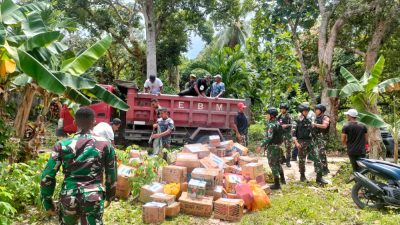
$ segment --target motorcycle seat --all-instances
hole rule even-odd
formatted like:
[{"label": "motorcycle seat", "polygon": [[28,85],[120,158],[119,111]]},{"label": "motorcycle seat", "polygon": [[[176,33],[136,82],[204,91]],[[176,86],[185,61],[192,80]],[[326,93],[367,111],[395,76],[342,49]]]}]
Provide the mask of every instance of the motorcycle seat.
[{"label": "motorcycle seat", "polygon": [[365,159],[361,161],[369,168],[377,172],[382,174],[387,177],[396,180],[400,180],[400,166],[399,166],[395,164],[379,160],[378,160]]}]

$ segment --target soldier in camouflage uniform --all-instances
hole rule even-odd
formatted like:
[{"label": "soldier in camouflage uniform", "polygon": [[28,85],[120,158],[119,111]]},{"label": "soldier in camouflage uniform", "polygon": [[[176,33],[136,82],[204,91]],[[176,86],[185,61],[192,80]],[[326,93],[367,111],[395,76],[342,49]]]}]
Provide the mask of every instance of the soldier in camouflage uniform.
[{"label": "soldier in camouflage uniform", "polygon": [[[50,158],[41,176],[41,187],[40,191],[42,204],[50,215],[56,215],[55,208],[52,198],[56,184],[56,175],[61,165],[64,175],[64,180],[61,187],[59,207],[59,213],[60,223],[66,225],[83,224],[103,224],[102,219],[104,208],[109,206],[110,202],[115,197],[117,172],[116,158],[114,150],[110,142],[104,138],[91,134],[95,119],[93,110],[86,108],[80,108],[75,115],[75,122],[79,130],[75,136],[58,142],[54,147]],[[105,187],[104,187],[103,176],[105,172]]]},{"label": "soldier in camouflage uniform", "polygon": [[315,121],[312,125],[314,129],[315,138],[314,139],[315,145],[319,158],[320,158],[323,170],[323,175],[327,175],[329,172],[326,153],[326,146],[328,141],[329,135],[330,122],[330,118],[324,114],[326,110],[325,106],[321,104],[318,104],[315,108],[316,117]]},{"label": "soldier in camouflage uniform", "polygon": [[266,146],[267,150],[267,154],[268,162],[273,174],[274,178],[274,184],[270,186],[270,189],[281,189],[280,183],[285,184],[285,180],[284,173],[282,167],[280,163],[281,150],[280,146],[283,140],[283,133],[282,128],[276,119],[278,112],[276,108],[269,108],[267,111],[267,117],[268,121],[266,125],[266,137],[261,146]]},{"label": "soldier in camouflage uniform", "polygon": [[305,161],[307,156],[314,161],[314,166],[316,174],[317,172],[317,177],[316,182],[322,184],[326,184],[322,177],[322,167],[321,162],[313,145],[313,135],[312,122],[307,116],[310,109],[308,106],[302,105],[299,108],[301,116],[296,123],[297,124],[293,134],[294,145],[295,144],[299,151],[299,165],[300,179],[302,182],[306,181],[305,170]]},{"label": "soldier in camouflage uniform", "polygon": [[281,113],[277,118],[278,123],[282,126],[283,130],[283,143],[285,147],[285,153],[282,152],[284,162],[286,162],[286,167],[291,167],[290,160],[291,159],[292,141],[291,131],[292,125],[292,120],[290,115],[288,111],[289,108],[287,104],[282,104],[281,103],[280,108]]}]

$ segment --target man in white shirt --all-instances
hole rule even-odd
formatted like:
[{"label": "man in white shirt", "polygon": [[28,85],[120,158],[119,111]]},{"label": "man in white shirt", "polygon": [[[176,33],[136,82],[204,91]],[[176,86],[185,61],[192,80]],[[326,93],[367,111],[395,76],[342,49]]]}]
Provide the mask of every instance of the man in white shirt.
[{"label": "man in white shirt", "polygon": [[110,124],[103,122],[98,123],[93,129],[93,133],[98,136],[104,137],[105,138],[111,142],[114,147],[114,132],[118,130],[120,128],[121,124],[121,120],[117,118],[114,118],[110,126]]},{"label": "man in white shirt", "polygon": [[161,94],[162,92],[163,84],[161,80],[154,75],[150,75],[149,79],[146,80],[144,84],[145,91],[146,93],[157,94]]}]

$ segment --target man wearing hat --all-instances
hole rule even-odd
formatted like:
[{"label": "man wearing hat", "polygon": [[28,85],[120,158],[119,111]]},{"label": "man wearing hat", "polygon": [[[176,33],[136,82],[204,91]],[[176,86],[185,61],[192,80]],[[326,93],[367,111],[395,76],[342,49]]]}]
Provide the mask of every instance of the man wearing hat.
[{"label": "man wearing hat", "polygon": [[247,142],[248,126],[248,121],[244,113],[245,108],[248,107],[243,103],[241,102],[237,104],[237,106],[239,111],[236,117],[233,125],[233,129],[235,132],[237,140],[239,143],[245,146],[247,146]]},{"label": "man wearing hat", "polygon": [[114,133],[120,128],[121,124],[121,120],[118,118],[114,118],[110,124],[103,122],[98,123],[93,129],[93,133],[98,136],[105,138],[111,142],[114,147]]},{"label": "man wearing hat", "polygon": [[154,75],[150,75],[149,79],[146,80],[144,84],[145,91],[146,93],[157,94],[161,94],[162,92],[163,84],[161,80]]},{"label": "man wearing hat", "polygon": [[190,74],[189,77],[189,81],[185,84],[184,89],[186,90],[191,88],[196,80],[196,75],[194,74]]},{"label": "man wearing hat", "polygon": [[341,141],[343,145],[347,150],[348,155],[352,166],[354,171],[358,171],[361,169],[356,162],[361,158],[365,158],[366,154],[366,149],[365,147],[368,142],[368,135],[366,125],[362,124],[357,121],[358,113],[356,109],[351,109],[344,113],[347,117],[348,123],[344,126],[342,130]]},{"label": "man wearing hat", "polygon": [[211,97],[213,97],[217,99],[220,97],[222,97],[225,91],[225,86],[223,82],[222,81],[222,76],[219,74],[218,74],[214,76],[214,81],[211,87],[210,96]]}]

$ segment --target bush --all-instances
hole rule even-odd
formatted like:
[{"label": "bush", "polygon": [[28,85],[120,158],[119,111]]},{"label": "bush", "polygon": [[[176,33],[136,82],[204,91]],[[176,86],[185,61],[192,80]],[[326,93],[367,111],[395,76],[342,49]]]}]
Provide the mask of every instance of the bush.
[{"label": "bush", "polygon": [[249,142],[251,143],[260,142],[264,139],[265,135],[265,124],[262,122],[258,122],[258,123],[250,125],[248,133],[249,138]]}]

